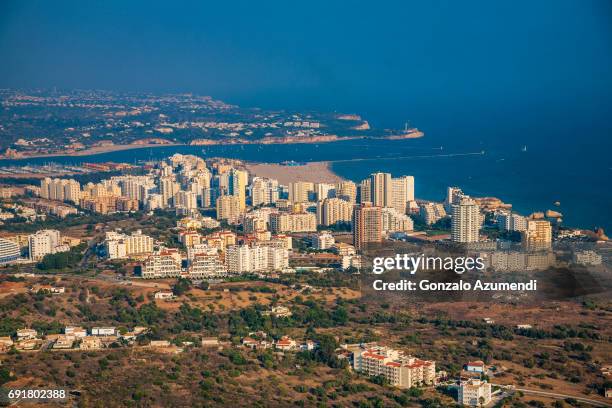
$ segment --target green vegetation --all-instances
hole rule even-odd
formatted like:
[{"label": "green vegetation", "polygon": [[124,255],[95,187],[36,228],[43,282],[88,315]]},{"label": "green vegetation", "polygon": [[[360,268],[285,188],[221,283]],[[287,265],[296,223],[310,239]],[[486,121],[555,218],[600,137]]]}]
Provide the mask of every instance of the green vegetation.
[{"label": "green vegetation", "polygon": [[45,271],[71,269],[76,268],[81,261],[83,256],[83,252],[87,247],[87,243],[83,243],[77,246],[72,247],[69,251],[46,255],[36,266],[39,269]]}]

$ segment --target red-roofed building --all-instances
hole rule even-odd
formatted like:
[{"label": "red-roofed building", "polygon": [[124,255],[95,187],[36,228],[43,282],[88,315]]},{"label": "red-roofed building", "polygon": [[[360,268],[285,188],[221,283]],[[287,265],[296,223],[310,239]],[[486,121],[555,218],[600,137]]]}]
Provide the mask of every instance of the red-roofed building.
[{"label": "red-roofed building", "polygon": [[486,368],[484,362],[482,361],[476,361],[472,362],[468,362],[465,366],[465,370],[469,372],[471,372],[484,373]]},{"label": "red-roofed building", "polygon": [[296,341],[286,336],[283,336],[282,338],[278,340],[275,344],[275,348],[276,348],[283,351],[288,351],[293,350],[297,348],[297,344]]},{"label": "red-roofed building", "polygon": [[405,355],[403,352],[385,347],[368,345],[368,347],[361,347],[353,352],[353,368],[357,371],[369,376],[382,376],[388,380],[390,384],[402,388],[408,388],[421,385],[433,385],[435,382],[435,362],[431,361],[421,360],[411,356]]}]

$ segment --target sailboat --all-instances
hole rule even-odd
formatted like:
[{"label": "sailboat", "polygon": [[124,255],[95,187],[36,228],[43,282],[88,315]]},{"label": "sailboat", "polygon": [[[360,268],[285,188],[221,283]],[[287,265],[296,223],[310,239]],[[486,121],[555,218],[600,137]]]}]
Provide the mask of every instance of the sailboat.
[{"label": "sailboat", "polygon": [[527,151],[527,147],[528,146],[524,145],[521,150],[522,152],[526,152]]}]

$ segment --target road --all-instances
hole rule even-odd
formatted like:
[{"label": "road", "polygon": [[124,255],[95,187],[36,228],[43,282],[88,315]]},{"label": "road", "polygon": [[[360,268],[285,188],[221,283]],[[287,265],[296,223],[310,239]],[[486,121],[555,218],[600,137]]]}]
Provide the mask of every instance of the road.
[{"label": "road", "polygon": [[612,404],[603,401],[597,400],[581,397],[562,394],[557,393],[553,392],[548,392],[536,390],[517,388],[514,390],[523,392],[525,394],[537,395],[542,396],[555,398],[559,399],[572,398],[578,401],[586,403],[593,405],[612,408]]}]

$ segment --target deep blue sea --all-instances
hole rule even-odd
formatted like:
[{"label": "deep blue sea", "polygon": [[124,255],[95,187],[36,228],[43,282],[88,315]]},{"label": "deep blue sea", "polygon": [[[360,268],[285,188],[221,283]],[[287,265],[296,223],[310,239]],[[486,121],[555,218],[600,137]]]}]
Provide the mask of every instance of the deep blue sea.
[{"label": "deep blue sea", "polygon": [[[491,144],[484,140],[467,143],[454,143],[427,135],[423,139],[388,141],[356,140],[323,144],[219,146],[194,147],[188,146],[145,148],[86,156],[43,158],[20,160],[1,160],[0,165],[57,162],[61,163],[102,162],[106,161],[127,162],[164,158],[174,153],[195,154],[205,157],[220,156],[254,161],[277,162],[285,160],[308,161],[333,161],[331,169],[341,176],[358,182],[374,171],[390,172],[394,175],[414,175],[416,196],[423,199],[442,200],[447,186],[459,186],[468,194],[476,196],[495,196],[513,205],[516,211],[526,214],[553,208],[564,213],[564,225],[592,228],[596,226],[610,227],[609,215],[612,208],[612,191],[610,187],[611,166],[606,151],[598,151],[589,146],[579,145],[563,150],[547,143],[528,143],[523,140],[513,140],[503,144]],[[560,207],[553,205],[557,200],[561,203]]]}]

